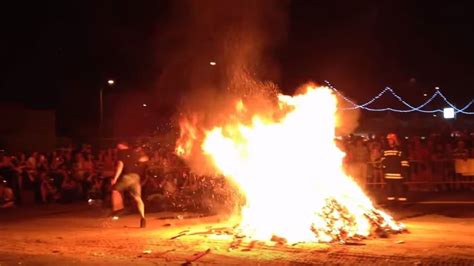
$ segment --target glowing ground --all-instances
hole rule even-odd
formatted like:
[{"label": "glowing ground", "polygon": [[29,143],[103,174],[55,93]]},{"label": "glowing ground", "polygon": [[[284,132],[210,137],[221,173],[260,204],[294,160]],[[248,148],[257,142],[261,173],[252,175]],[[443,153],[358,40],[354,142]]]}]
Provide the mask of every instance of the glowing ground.
[{"label": "glowing ground", "polygon": [[474,261],[474,211],[472,206],[435,206],[428,212],[426,206],[415,206],[407,207],[396,216],[409,227],[410,233],[392,235],[387,238],[369,239],[352,245],[330,244],[299,244],[295,246],[268,246],[258,243],[252,247],[242,244],[235,249],[229,249],[233,238],[225,236],[218,240],[210,235],[183,236],[173,240],[169,239],[182,231],[197,232],[220,227],[218,216],[197,218],[196,214],[176,213],[160,213],[150,214],[148,218],[148,229],[138,229],[138,216],[131,214],[111,223],[104,219],[104,212],[99,209],[86,206],[61,206],[57,205],[33,209],[22,209],[3,211],[0,215],[0,265],[77,264],[116,264],[157,265],[182,264],[203,255],[192,264],[238,265],[247,264],[273,265],[304,264],[430,264],[444,264],[448,263],[473,265]]}]

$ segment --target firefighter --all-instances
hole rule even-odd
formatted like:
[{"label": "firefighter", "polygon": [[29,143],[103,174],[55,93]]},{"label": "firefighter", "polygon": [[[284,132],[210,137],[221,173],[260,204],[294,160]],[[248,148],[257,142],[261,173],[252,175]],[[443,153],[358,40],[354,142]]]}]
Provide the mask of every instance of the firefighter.
[{"label": "firefighter", "polygon": [[403,202],[407,200],[405,193],[404,186],[404,179],[408,177],[409,162],[408,161],[405,153],[401,150],[399,141],[397,135],[393,133],[389,133],[387,136],[388,147],[383,151],[382,164],[383,172],[384,172],[386,199],[389,202]]}]

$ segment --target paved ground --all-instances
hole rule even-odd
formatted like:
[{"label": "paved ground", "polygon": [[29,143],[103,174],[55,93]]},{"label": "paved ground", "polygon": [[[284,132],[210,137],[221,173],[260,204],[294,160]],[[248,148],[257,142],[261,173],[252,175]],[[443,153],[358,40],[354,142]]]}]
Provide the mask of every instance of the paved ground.
[{"label": "paved ground", "polygon": [[235,249],[229,249],[232,239],[224,235],[203,235],[185,236],[172,240],[170,238],[185,230],[192,232],[204,231],[224,225],[222,217],[216,216],[200,217],[196,214],[188,213],[155,213],[149,215],[147,229],[138,228],[139,218],[134,214],[127,215],[114,222],[105,219],[105,213],[101,208],[85,205],[57,205],[2,211],[0,215],[0,265],[107,265],[180,265],[201,255],[193,264],[238,265],[348,264],[353,265],[361,264],[440,265],[474,265],[474,205],[466,203],[460,204],[428,203],[409,205],[395,211],[395,216],[406,224],[410,232],[379,239],[370,239],[350,245],[332,244],[299,244],[295,246],[271,246],[260,243],[250,247],[248,243],[242,244]]}]

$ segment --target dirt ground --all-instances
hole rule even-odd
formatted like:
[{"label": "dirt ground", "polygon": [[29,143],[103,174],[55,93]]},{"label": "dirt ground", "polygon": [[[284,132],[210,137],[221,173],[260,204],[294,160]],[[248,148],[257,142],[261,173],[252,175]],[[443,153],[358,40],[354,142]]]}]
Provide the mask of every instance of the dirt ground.
[{"label": "dirt ground", "polygon": [[106,218],[104,209],[83,205],[59,205],[1,210],[0,215],[0,265],[164,265],[179,265],[194,260],[193,265],[213,264],[218,265],[294,265],[307,264],[394,265],[474,265],[474,205],[451,205],[443,206],[421,205],[405,206],[394,215],[408,227],[409,232],[390,236],[386,238],[369,239],[349,244],[298,244],[294,246],[282,246],[271,244],[258,243],[251,247],[249,243],[244,243],[233,249],[229,248],[233,238],[226,235],[187,235],[174,239],[170,239],[183,231],[194,232],[205,231],[225,225],[219,216],[198,217],[196,213],[153,213],[148,215],[147,229],[140,229],[138,215],[134,214],[125,215],[115,222]]}]

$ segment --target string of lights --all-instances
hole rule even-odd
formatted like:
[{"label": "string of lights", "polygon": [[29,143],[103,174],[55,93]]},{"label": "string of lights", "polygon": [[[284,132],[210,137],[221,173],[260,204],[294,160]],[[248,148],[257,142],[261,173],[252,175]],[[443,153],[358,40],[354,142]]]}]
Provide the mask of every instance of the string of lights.
[{"label": "string of lights", "polygon": [[[345,96],[330,83],[328,80],[323,81],[338,95],[345,101],[352,106],[341,108],[339,109],[346,110],[350,110],[361,109],[369,111],[379,112],[390,111],[404,113],[414,112],[431,113],[431,114],[438,113],[442,113],[445,111],[443,109],[439,109],[425,110],[423,108],[433,101],[437,96],[441,97],[444,102],[451,108],[453,109],[455,114],[460,113],[469,115],[473,115],[474,112],[465,111],[474,103],[474,99],[472,100],[462,108],[457,107],[449,101],[445,95],[437,88],[433,95],[429,98],[423,103],[418,106],[413,106],[407,102],[401,97],[397,94],[396,94],[394,90],[389,87],[384,88],[382,91],[370,100],[362,104],[358,104],[351,100]],[[373,108],[367,107],[370,105],[381,97],[388,92],[400,102],[409,109],[385,108]]]}]

